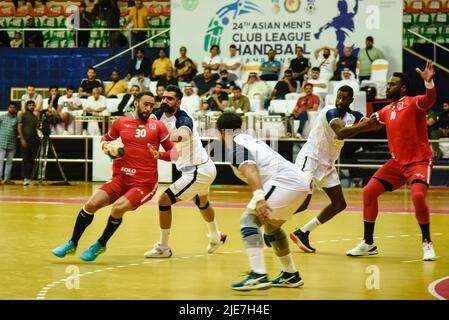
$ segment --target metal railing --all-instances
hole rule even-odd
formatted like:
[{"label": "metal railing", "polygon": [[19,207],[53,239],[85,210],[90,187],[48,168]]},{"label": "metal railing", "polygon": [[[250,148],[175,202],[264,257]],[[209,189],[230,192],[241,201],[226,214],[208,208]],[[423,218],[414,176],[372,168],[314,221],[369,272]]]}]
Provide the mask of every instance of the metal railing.
[{"label": "metal railing", "polygon": [[[424,40],[433,45],[433,57],[432,61],[439,67],[443,69],[447,72],[449,71],[445,68],[445,67],[438,63],[437,52],[437,48],[439,48],[443,50],[444,51],[449,53],[449,49],[431,39],[426,37],[419,33],[410,29],[406,29],[406,33],[407,32],[423,40]],[[403,48],[406,49],[408,48]]]}]

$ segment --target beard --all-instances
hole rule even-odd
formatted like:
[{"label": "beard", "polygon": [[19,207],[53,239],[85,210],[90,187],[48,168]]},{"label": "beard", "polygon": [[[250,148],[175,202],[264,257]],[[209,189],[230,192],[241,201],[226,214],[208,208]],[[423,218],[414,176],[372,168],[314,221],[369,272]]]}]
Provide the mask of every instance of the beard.
[{"label": "beard", "polygon": [[400,99],[400,93],[398,92],[387,92],[387,94],[386,95],[388,99],[395,101]]},{"label": "beard", "polygon": [[175,108],[170,106],[166,103],[161,103],[160,107],[162,108],[163,112],[168,112],[166,113],[173,114],[175,112]]},{"label": "beard", "polygon": [[150,115],[150,113],[148,112],[141,112],[139,109],[138,111],[138,115],[140,119],[144,121],[148,120],[148,119]]}]

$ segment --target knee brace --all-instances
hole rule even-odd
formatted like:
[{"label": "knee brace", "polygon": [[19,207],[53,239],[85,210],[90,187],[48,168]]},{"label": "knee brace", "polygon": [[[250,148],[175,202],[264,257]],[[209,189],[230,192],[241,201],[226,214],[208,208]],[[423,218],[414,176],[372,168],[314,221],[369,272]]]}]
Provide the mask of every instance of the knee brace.
[{"label": "knee brace", "polygon": [[209,201],[207,201],[205,205],[202,208],[200,205],[200,199],[198,195],[196,195],[195,198],[195,203],[197,207],[201,210],[206,210],[210,205]]},{"label": "knee brace", "polygon": [[[277,228],[273,230],[274,227],[266,227],[265,234],[265,239],[269,242],[271,247],[277,252],[282,251],[288,249],[288,242],[287,237],[285,233],[282,228]],[[272,230],[267,230],[267,229],[271,229]]]},{"label": "knee brace", "polygon": [[168,188],[168,189],[164,191],[167,195],[169,198],[171,202],[171,204],[166,206],[159,205],[159,211],[168,211],[170,210],[172,205],[176,203],[176,198],[172,191]]},{"label": "knee brace", "polygon": [[244,244],[246,248],[262,248],[263,239],[259,229],[261,225],[256,216],[255,213],[249,212],[245,212],[242,216],[240,220],[241,228],[241,232],[243,239]]}]

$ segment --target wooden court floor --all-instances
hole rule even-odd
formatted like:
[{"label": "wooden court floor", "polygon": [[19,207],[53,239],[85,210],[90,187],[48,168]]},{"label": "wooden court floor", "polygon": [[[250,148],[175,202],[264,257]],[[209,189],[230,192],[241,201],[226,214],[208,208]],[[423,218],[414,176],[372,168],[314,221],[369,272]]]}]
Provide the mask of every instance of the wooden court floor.
[{"label": "wooden court floor", "polygon": [[[211,203],[215,206],[219,228],[229,236],[228,241],[215,254],[207,255],[207,228],[196,208],[191,203],[177,204],[173,211],[174,215],[171,242],[174,257],[167,259],[145,259],[143,255],[159,238],[157,207],[157,196],[149,203],[135,212],[127,214],[121,226],[108,244],[108,250],[92,263],[82,262],[78,255],[101,235],[109,213],[108,209],[100,210],[81,240],[76,255],[60,259],[53,256],[50,251],[70,238],[76,216],[82,204],[100,184],[81,183],[67,186],[32,185],[0,186],[1,245],[0,249],[1,299],[150,299],[177,300],[181,299],[248,300],[280,299],[291,300],[324,299],[437,299],[429,290],[433,282],[449,276],[449,189],[429,190],[428,199],[431,210],[431,231],[436,251],[440,258],[434,262],[422,262],[421,237],[407,189],[384,195],[380,202],[381,211],[375,232],[379,255],[365,258],[348,258],[344,252],[357,244],[362,236],[361,189],[344,189],[349,208],[312,233],[311,242],[318,251],[314,254],[302,253],[290,243],[294,258],[305,284],[299,289],[282,288],[245,292],[237,292],[230,289],[230,284],[241,280],[250,269],[239,232],[239,218],[251,194],[246,187],[213,186]],[[308,221],[328,202],[324,192],[315,192],[309,211],[294,217],[284,228],[289,232]],[[275,277],[281,269],[271,250],[266,248],[266,265],[270,277]],[[159,186],[158,196],[166,187]]]}]

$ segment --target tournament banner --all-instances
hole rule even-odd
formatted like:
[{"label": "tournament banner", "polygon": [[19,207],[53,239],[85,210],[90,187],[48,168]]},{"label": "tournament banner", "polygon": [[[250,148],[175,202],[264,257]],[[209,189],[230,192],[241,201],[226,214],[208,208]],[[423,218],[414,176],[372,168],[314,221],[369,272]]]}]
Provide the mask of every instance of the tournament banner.
[{"label": "tournament banner", "polygon": [[199,65],[200,72],[202,72],[201,61],[207,56],[212,45],[219,45],[221,58],[229,56],[229,45],[235,44],[244,64],[253,61],[261,63],[267,59],[267,52],[271,49],[275,50],[277,59],[283,63],[284,67],[288,67],[290,60],[295,57],[295,49],[298,45],[304,48],[305,56],[313,59],[313,51],[324,46],[338,48],[341,55],[345,46],[352,46],[354,56],[365,47],[365,38],[371,35],[374,39],[374,46],[382,50],[390,64],[389,73],[402,70],[402,16],[403,0],[238,0],[171,0],[171,58],[173,62],[179,55],[179,48],[183,46],[187,47],[187,55]]}]

